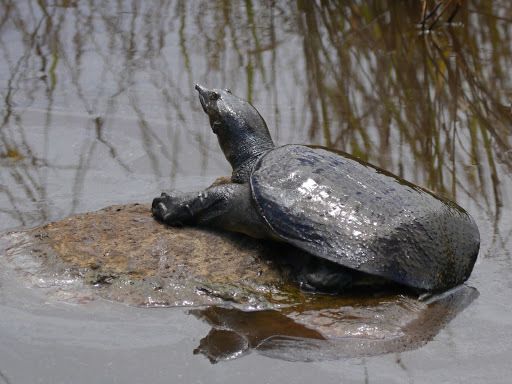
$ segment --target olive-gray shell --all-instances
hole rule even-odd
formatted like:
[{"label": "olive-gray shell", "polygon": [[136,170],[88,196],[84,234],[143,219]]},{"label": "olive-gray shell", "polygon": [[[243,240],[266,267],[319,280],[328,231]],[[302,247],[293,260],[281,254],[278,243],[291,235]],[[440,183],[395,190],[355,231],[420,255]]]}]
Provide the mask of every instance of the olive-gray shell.
[{"label": "olive-gray shell", "polygon": [[390,279],[406,285],[434,291],[447,289],[463,282],[469,277],[479,251],[479,233],[475,223],[468,213],[453,202],[435,195],[376,167],[356,159],[347,154],[330,151],[319,147],[313,148],[297,145],[288,145],[268,151],[256,165],[250,180],[254,201],[259,212],[273,232],[282,239],[312,254],[350,268]]}]

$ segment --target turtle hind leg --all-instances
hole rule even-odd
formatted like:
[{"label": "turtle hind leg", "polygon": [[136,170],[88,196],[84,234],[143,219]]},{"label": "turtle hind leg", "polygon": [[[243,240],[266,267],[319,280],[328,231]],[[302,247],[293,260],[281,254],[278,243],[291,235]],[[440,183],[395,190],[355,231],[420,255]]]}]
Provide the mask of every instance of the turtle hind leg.
[{"label": "turtle hind leg", "polygon": [[316,293],[335,294],[342,292],[351,286],[354,280],[354,271],[338,265],[326,265],[325,263],[319,262],[320,263],[309,264],[298,273],[297,278],[300,287],[303,291]]},{"label": "turtle hind leg", "polygon": [[357,279],[358,272],[348,268],[320,258],[286,243],[281,243],[280,256],[276,261],[280,267],[281,271],[286,278],[298,283],[301,290],[306,292],[322,294],[337,294],[345,291],[352,286],[355,279]]},{"label": "turtle hind leg", "polygon": [[400,292],[415,295],[419,295],[421,290],[399,284],[391,280],[381,277],[372,275],[339,265],[326,260],[311,256],[311,261],[301,268],[296,275],[296,279],[302,291],[323,294],[336,294],[348,292],[360,294],[365,294],[376,295]]}]

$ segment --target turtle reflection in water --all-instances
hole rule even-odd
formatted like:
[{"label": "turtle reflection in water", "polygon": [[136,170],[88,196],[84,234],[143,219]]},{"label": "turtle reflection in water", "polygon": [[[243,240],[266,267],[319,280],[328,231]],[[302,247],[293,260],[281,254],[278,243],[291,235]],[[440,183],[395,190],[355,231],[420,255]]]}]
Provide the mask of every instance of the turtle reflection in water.
[{"label": "turtle reflection in water", "polygon": [[188,312],[212,326],[210,331],[200,342],[194,353],[205,355],[212,363],[239,358],[253,351],[269,357],[293,361],[315,361],[339,359],[343,357],[361,357],[403,352],[416,349],[424,345],[430,340],[452,319],[476,299],[479,295],[476,289],[462,285],[445,292],[435,295],[424,301],[401,295],[371,297],[367,295],[333,296],[326,296],[301,308],[294,306],[280,309],[249,312],[238,309],[215,306],[191,310]]},{"label": "turtle reflection in water", "polygon": [[156,218],[170,225],[190,225],[209,226],[243,233],[256,238],[273,239],[289,243],[310,254],[338,265],[334,274],[324,265],[302,274],[299,278],[302,287],[321,291],[342,289],[360,272],[391,280],[404,285],[426,291],[444,291],[465,282],[470,275],[479,250],[479,232],[474,221],[466,211],[453,202],[410,183],[379,168],[341,152],[334,152],[325,148],[294,145],[275,147],[264,120],[252,105],[227,90],[209,89],[196,85],[202,107],[225,155],[233,169],[231,182],[211,187],[199,193],[164,193],[153,201],[152,212]]}]

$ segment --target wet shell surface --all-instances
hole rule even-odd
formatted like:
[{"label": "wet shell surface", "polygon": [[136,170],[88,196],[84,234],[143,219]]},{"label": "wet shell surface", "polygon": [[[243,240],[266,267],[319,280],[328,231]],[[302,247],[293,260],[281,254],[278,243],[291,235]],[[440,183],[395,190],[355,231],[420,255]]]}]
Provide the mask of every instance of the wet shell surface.
[{"label": "wet shell surface", "polygon": [[413,287],[434,291],[441,291],[462,283],[469,277],[479,251],[479,232],[474,221],[468,213],[456,204],[374,166],[357,159],[345,153],[298,145],[287,145],[270,151],[261,158],[251,175],[251,189],[259,212],[274,233],[282,239],[312,254],[350,268],[389,279]]}]

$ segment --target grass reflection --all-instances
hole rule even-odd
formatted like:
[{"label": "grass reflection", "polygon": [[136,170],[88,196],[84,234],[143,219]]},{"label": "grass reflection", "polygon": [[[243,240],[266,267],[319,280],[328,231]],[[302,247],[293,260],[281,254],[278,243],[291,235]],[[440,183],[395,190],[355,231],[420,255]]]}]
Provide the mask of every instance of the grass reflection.
[{"label": "grass reflection", "polygon": [[[157,2],[96,1],[23,3],[10,0],[0,0],[0,44],[1,92],[0,161],[6,170],[1,173],[5,210],[25,225],[23,209],[26,198],[38,206],[40,221],[48,218],[45,204],[49,170],[74,169],[73,210],[77,207],[88,173],[100,150],[107,151],[116,169],[129,175],[134,170],[123,158],[123,148],[111,139],[117,116],[128,114],[136,119],[142,145],[156,178],[167,175],[172,181],[178,170],[188,167],[179,160],[190,137],[204,169],[208,167],[212,134],[203,127],[190,127],[190,111],[199,108],[197,100],[188,98],[194,83],[204,81],[207,85],[231,87],[236,93],[272,111],[265,116],[279,142],[303,129],[311,142],[341,149],[457,199],[459,195],[470,196],[478,207],[497,217],[503,204],[501,177],[512,168],[510,145],[512,88],[507,68],[512,67],[510,3],[504,2],[442,0],[438,1],[370,2],[244,0],[212,2],[206,1],[161,0]],[[51,159],[55,109],[64,107],[86,113],[85,134],[78,144],[78,161],[56,164]],[[45,110],[45,120],[41,125],[44,145],[36,150],[23,120],[30,107]],[[154,116],[166,120],[165,130],[156,128]]]},{"label": "grass reflection", "polygon": [[[310,130],[311,138],[321,133],[326,145],[342,149],[410,177],[403,169],[409,155],[393,153],[395,147],[411,150],[415,178],[432,189],[456,198],[457,189],[478,190],[488,206],[500,210],[501,198],[496,160],[511,168],[509,137],[512,125],[510,109],[510,82],[501,69],[510,67],[510,28],[494,12],[508,13],[506,9],[491,9],[487,2],[465,2],[461,7],[450,0],[438,5],[434,2],[367,3],[351,2],[340,7],[337,2],[299,2],[297,31],[303,35],[305,60],[307,64],[309,106],[311,110]],[[419,23],[423,11],[429,16],[424,23]],[[490,182],[493,196],[489,199],[488,188]],[[488,52],[488,57],[482,57],[482,51]]]}]

